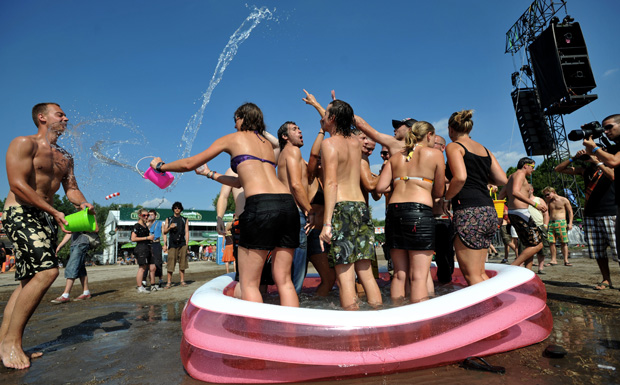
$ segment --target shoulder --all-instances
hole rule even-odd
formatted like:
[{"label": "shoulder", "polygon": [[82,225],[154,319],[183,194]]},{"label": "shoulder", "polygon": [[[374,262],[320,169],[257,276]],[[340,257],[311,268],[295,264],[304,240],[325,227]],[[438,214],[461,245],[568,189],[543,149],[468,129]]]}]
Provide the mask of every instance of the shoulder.
[{"label": "shoulder", "polygon": [[20,136],[13,139],[10,143],[9,148],[7,152],[14,151],[16,150],[20,152],[26,152],[33,151],[37,148],[37,144],[36,139],[32,136]]}]

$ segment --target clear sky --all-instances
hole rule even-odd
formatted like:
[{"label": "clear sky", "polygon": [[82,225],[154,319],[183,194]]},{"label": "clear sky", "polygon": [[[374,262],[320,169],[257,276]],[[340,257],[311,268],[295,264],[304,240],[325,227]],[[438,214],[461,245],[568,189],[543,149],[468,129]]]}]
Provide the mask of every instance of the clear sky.
[{"label": "clear sky", "polygon": [[[221,185],[192,173],[182,176],[172,190],[161,190],[126,167],[112,166],[93,156],[93,144],[106,157],[128,166],[149,155],[161,156],[166,162],[178,159],[184,151],[192,155],[208,147],[215,139],[234,130],[233,113],[242,102],[255,102],[263,111],[269,131],[274,134],[284,121],[293,120],[301,127],[305,142],[302,153],[306,159],[320,124],[317,112],[302,101],[304,87],[325,105],[330,101],[330,90],[335,89],[337,97],[350,103],[356,113],[382,132],[392,133],[391,120],[409,117],[429,121],[447,138],[447,119],[454,110],[475,109],[473,138],[488,147],[506,170],[525,154],[511,100],[511,73],[520,68],[524,56],[504,54],[506,33],[532,1],[473,1],[451,0],[431,2],[405,1],[266,1],[248,4],[244,1],[117,1],[25,1],[0,1],[0,81],[1,151],[5,154],[12,137],[36,133],[30,114],[34,103],[53,101],[61,104],[74,126],[59,142],[76,156],[78,184],[89,200],[102,204],[131,202],[151,206],[163,200],[162,207],[169,208],[172,202],[181,200],[186,208],[209,209]],[[619,111],[620,59],[617,27],[620,4],[617,0],[568,0],[567,11],[582,26],[600,99],[564,118],[567,131]],[[272,17],[261,20],[229,58],[220,81],[213,90],[195,137],[184,135],[187,125],[203,104],[203,99],[228,40],[243,24],[246,31],[252,21],[243,22],[256,8],[267,7]],[[209,167],[223,173],[230,163],[227,153],[212,160]],[[383,202],[373,203],[374,218],[383,218]],[[0,179],[0,195],[6,196],[9,189],[5,174]],[[378,169],[380,146],[370,158]],[[120,196],[106,202],[105,196],[120,191]],[[571,143],[572,154],[582,146]],[[140,166],[144,172],[149,161],[144,159]]]}]

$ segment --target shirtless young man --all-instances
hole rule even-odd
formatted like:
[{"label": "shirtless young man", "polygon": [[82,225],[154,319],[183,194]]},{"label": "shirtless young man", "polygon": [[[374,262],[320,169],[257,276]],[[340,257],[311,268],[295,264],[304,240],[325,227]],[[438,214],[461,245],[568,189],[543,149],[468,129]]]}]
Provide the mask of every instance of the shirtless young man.
[{"label": "shirtless young man", "polygon": [[557,195],[556,190],[552,187],[544,187],[543,194],[548,207],[549,213],[548,238],[550,249],[551,259],[548,265],[557,265],[557,259],[556,238],[559,238],[565,266],[573,266],[568,261],[568,237],[567,230],[572,230],[573,212],[570,202],[567,198]]},{"label": "shirtless young man", "polygon": [[299,210],[300,220],[300,233],[299,237],[300,245],[295,251],[292,270],[292,278],[295,289],[298,295],[301,291],[306,272],[307,262],[307,247],[306,222],[312,220],[308,217],[313,215],[312,208],[308,196],[308,179],[307,164],[302,158],[300,149],[303,145],[303,138],[301,129],[293,122],[287,121],[278,129],[278,138],[280,149],[280,155],[277,162],[277,174],[278,178],[284,185],[289,187],[290,191],[294,198]]},{"label": "shirtless young man", "polygon": [[10,144],[6,154],[7,174],[10,190],[4,204],[3,225],[16,250],[16,278],[20,283],[11,296],[6,305],[0,331],[0,356],[5,367],[23,369],[30,367],[30,358],[42,356],[40,352],[29,356],[23,351],[22,340],[25,327],[43,297],[58,275],[58,260],[55,253],[56,247],[57,226],[67,224],[63,213],[53,207],[53,197],[62,184],[69,202],[82,209],[88,207],[90,213],[94,214],[93,206],[87,202],[79,188],[74,173],[74,166],[72,157],[56,144],[58,137],[65,131],[68,118],[57,103],[42,103],[33,106],[32,117],[39,131],[35,135],[17,137]]},{"label": "shirtless young man", "polygon": [[374,230],[371,218],[360,187],[361,144],[350,132],[354,117],[351,105],[339,100],[334,100],[328,106],[321,122],[322,129],[330,134],[330,138],[326,138],[321,144],[322,164],[325,182],[324,189],[325,200],[324,223],[320,236],[321,241],[332,244],[329,254],[330,265],[335,267],[340,290],[341,306],[347,310],[359,310],[355,285],[355,277],[356,273],[364,288],[369,304],[373,306],[380,306],[382,302],[381,294],[371,269],[371,259],[376,258],[374,250]]},{"label": "shirtless young man", "polygon": [[525,157],[519,160],[517,167],[517,171],[510,176],[506,185],[501,191],[498,199],[509,198],[507,203],[509,220],[519,236],[519,238],[525,247],[512,264],[519,267],[524,262],[526,268],[530,269],[533,263],[533,256],[541,250],[543,246],[542,241],[543,234],[536,225],[529,213],[528,206],[533,206],[543,213],[547,211],[546,204],[540,204],[530,199],[529,186],[527,178],[532,175],[535,165],[535,161],[529,158]]}]

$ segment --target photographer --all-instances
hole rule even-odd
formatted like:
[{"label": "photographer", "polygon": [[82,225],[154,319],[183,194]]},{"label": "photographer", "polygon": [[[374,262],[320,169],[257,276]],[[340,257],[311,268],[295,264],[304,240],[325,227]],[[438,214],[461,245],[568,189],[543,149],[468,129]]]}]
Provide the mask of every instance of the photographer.
[{"label": "photographer", "polygon": [[[620,153],[618,153],[618,144],[620,141],[620,114],[615,114],[607,117],[603,120],[602,124],[604,132],[607,138],[615,142],[617,144],[606,150],[603,150],[596,144],[591,136],[583,140],[583,144],[586,148],[586,152],[590,155],[595,155],[606,166],[614,168],[620,166]],[[616,240],[616,251],[620,248],[618,241],[620,240],[619,233],[618,222],[616,222],[615,230]],[[620,207],[620,197],[616,196],[615,200],[617,212]],[[619,179],[614,178],[614,186],[616,190],[618,190]]]},{"label": "photographer", "polygon": [[[615,191],[614,184],[614,170],[606,166],[595,156],[587,154],[585,149],[577,152],[574,157],[564,161],[554,168],[556,172],[572,175],[578,175],[584,178],[586,189],[586,200],[584,212],[585,235],[587,240],[589,256],[596,260],[602,275],[602,281],[593,289],[598,290],[604,290],[612,287],[610,272],[606,250],[609,245],[614,260],[617,260],[616,239],[614,228],[616,221],[616,206],[614,202]],[[576,160],[586,162],[586,166],[574,165]]]}]

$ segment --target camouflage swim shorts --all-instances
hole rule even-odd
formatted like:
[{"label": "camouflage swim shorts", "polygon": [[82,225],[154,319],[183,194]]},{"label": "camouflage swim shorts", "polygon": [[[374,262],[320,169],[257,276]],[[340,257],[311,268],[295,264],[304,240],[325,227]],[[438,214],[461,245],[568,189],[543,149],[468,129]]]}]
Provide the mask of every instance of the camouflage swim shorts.
[{"label": "camouflage swim shorts", "polygon": [[10,206],[3,212],[2,223],[8,237],[11,241],[14,248],[16,264],[15,279],[20,280],[32,278],[37,273],[49,269],[58,267],[58,261],[55,250],[56,250],[57,226],[55,221],[51,215],[37,208],[29,206]]},{"label": "camouflage swim shorts", "polygon": [[363,202],[344,201],[336,203],[332,218],[332,232],[331,247],[328,256],[329,258],[330,268],[340,264],[351,264],[357,261],[367,259],[372,260],[376,259],[374,248],[374,228],[367,205]]}]

